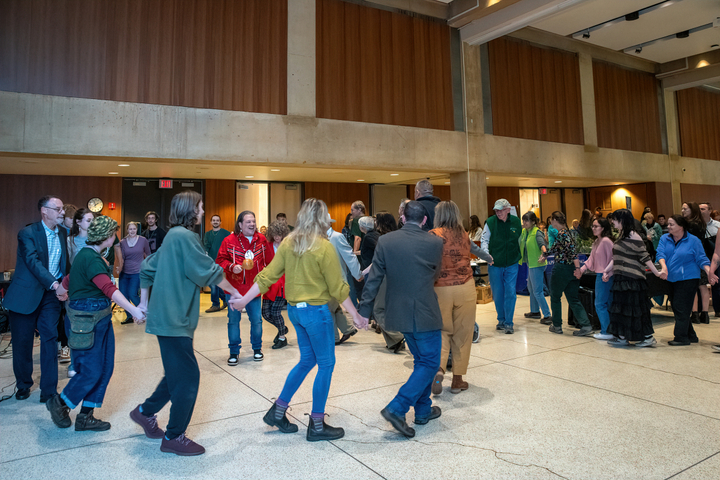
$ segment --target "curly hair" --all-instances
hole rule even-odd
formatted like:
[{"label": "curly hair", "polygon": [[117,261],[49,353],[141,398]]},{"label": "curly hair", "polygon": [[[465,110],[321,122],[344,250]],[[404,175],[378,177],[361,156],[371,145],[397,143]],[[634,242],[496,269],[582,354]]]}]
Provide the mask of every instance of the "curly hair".
[{"label": "curly hair", "polygon": [[282,221],[276,220],[271,223],[267,228],[267,233],[266,235],[267,239],[270,243],[274,243],[276,238],[283,239],[289,235],[289,228],[286,223]]}]

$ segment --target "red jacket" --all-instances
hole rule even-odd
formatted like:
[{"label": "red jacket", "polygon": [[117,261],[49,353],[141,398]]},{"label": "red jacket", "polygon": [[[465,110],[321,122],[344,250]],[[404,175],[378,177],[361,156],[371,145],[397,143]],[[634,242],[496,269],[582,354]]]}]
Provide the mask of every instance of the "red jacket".
[{"label": "red jacket", "polygon": [[[269,289],[263,296],[263,298],[274,302],[277,297],[284,297],[285,293],[285,274],[275,283]],[[274,246],[270,244],[268,259],[269,259],[268,264],[271,262],[274,257],[275,253]]]},{"label": "red jacket", "polygon": [[[226,278],[238,291],[242,295],[246,294],[253,284],[255,276],[268,265],[274,256],[274,251],[272,245],[270,245],[265,236],[256,231],[252,238],[252,242],[248,242],[247,238],[241,234],[240,237],[233,232],[223,240],[218,252],[216,259],[216,263],[222,267],[226,274]],[[254,255],[254,264],[252,269],[247,270],[243,270],[238,274],[233,273],[233,268],[236,264],[241,266],[247,251],[252,251]]]}]

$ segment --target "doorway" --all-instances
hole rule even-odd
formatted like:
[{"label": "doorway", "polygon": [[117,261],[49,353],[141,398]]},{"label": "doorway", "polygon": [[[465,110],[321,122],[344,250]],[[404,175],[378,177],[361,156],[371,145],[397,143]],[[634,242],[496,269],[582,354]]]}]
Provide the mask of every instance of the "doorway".
[{"label": "doorway", "polygon": [[[158,216],[158,226],[167,231],[169,227],[170,206],[173,197],[183,191],[192,190],[204,195],[204,180],[174,180],[162,179],[164,186],[170,188],[160,188],[160,179],[140,179],[124,178],[122,185],[122,216],[121,239],[125,234],[125,226],[129,222],[137,222],[144,228],[144,218],[146,213],[150,211],[156,212]],[[196,225],[195,232],[202,236],[202,221],[200,225]]]},{"label": "doorway", "polygon": [[303,200],[303,184],[296,183],[275,182],[271,183],[255,182],[242,182],[238,181],[236,187],[236,216],[241,212],[247,210],[254,212],[256,217],[256,222],[258,230],[263,226],[268,226],[276,217],[277,213],[286,213],[288,225],[294,225]]},{"label": "doorway", "polygon": [[519,190],[520,206],[520,212],[518,212],[520,217],[526,213],[531,211],[534,212],[537,217],[540,218],[540,197],[538,189],[534,188],[522,188]]}]

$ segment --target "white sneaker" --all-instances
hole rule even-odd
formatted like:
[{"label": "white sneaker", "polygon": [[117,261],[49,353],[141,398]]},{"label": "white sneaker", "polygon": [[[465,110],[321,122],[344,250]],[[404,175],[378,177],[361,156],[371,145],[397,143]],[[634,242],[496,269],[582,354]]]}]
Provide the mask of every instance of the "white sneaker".
[{"label": "white sneaker", "polygon": [[71,364],[68,368],[67,372],[68,378],[73,378],[76,374],[77,372],[74,370],[72,365]]},{"label": "white sneaker", "polygon": [[711,348],[715,351],[720,352],[720,345],[713,345]]},{"label": "white sneaker", "polygon": [[597,333],[593,335],[593,338],[600,340],[611,340],[615,337],[614,336],[610,334]]},{"label": "white sneaker", "polygon": [[652,337],[646,338],[643,341],[633,344],[637,347],[654,347],[657,343],[657,341],[651,336]]},{"label": "white sneaker", "polygon": [[64,363],[68,363],[71,361],[70,350],[68,346],[66,346],[61,349],[61,351],[59,355],[59,363],[63,364]]}]

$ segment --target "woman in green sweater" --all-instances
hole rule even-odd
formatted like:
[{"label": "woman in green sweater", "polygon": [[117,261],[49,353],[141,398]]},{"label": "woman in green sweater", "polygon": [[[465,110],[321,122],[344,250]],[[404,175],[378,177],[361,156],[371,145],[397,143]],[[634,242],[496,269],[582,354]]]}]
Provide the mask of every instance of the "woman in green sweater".
[{"label": "woman in green sweater", "polygon": [[[215,285],[239,299],[239,293],[225,278],[222,268],[206,253],[198,235],[192,230],[200,222],[204,212],[201,196],[197,192],[186,191],[174,196],[171,203],[170,222],[171,228],[164,238],[162,247],[143,261],[140,274],[141,288],[140,309],[147,312],[147,323],[146,332],[157,336],[165,374],[153,394],[131,412],[130,418],[144,428],[147,438],[162,439],[161,451],[184,456],[203,454],[205,449],[185,436],[185,432],[190,422],[198,393],[200,372],[193,348],[193,335],[198,323],[200,302],[200,291],[202,287]],[[169,421],[165,432],[158,427],[156,415],[168,402],[172,403]],[[152,297],[148,300],[148,289],[153,286]]]},{"label": "woman in green sweater", "polygon": [[328,211],[324,202],[310,197],[304,202],[298,215],[295,228],[280,245],[272,262],[255,277],[255,283],[241,299],[230,301],[231,306],[239,310],[261,293],[265,293],[282,275],[286,275],[286,297],[288,304],[288,315],[295,328],[301,356],[300,360],[287,377],[283,390],[263,419],[268,425],[278,427],[284,434],[298,431],[297,425],[290,423],[285,414],[289,403],[309,372],[317,365],[318,369],[313,388],[313,405],[306,437],[308,441],[333,440],[344,437],[344,429],[328,426],[324,421],[325,409],[335,362],[334,323],[327,304],[334,297],[352,315],[356,328],[367,328],[367,323],[359,316],[349,296],[349,287],[344,278],[336,251],[325,235],[330,226]]}]

